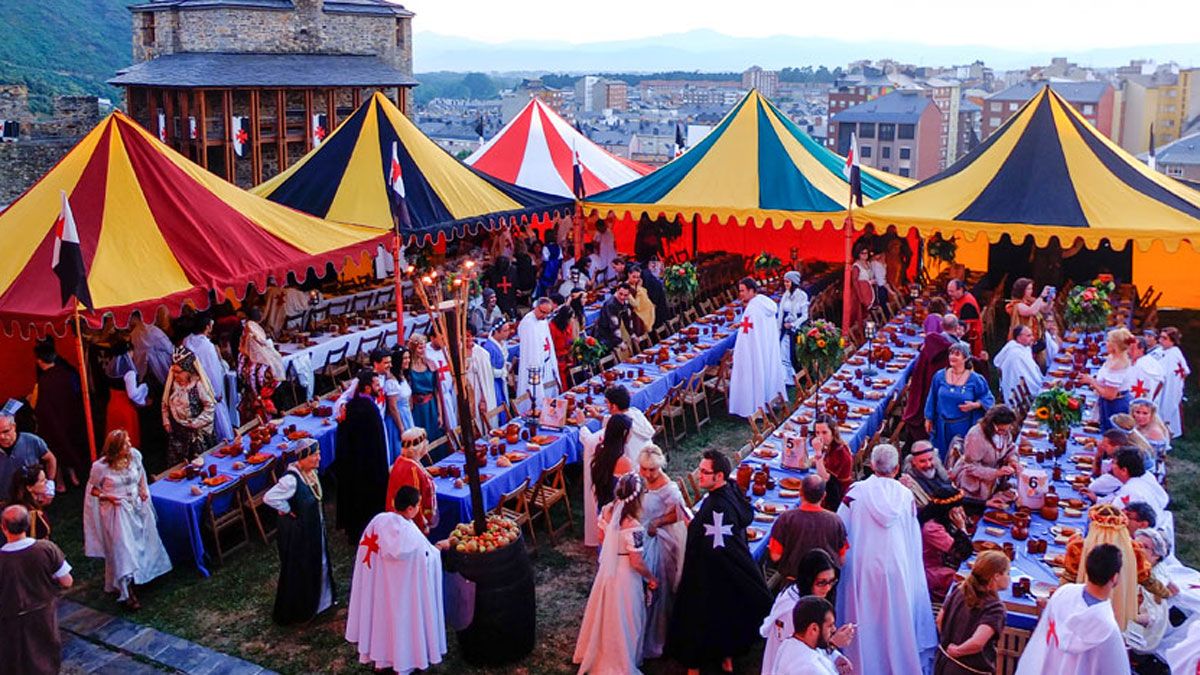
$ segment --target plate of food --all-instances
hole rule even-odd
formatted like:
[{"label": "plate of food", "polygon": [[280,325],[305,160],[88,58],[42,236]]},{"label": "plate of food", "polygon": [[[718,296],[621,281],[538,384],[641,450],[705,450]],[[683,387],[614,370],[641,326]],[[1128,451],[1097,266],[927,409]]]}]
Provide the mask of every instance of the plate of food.
[{"label": "plate of food", "polygon": [[527,459],[529,455],[526,453],[518,451],[508,451],[505,455],[512,462],[519,462]]},{"label": "plate of food", "polygon": [[761,539],[766,535],[765,531],[759,528],[753,527],[748,527],[746,530],[747,539],[752,542]]},{"label": "plate of food", "polygon": [[779,496],[783,498],[792,499],[799,498],[800,494],[800,490],[779,489]]},{"label": "plate of food", "polygon": [[986,540],[977,540],[973,542],[973,547],[976,553],[981,553],[987,551],[995,551],[1002,550],[1002,547],[999,543]]},{"label": "plate of food", "polygon": [[225,474],[217,474],[216,476],[208,477],[201,480],[203,484],[209,487],[217,487],[225,484],[233,480],[232,477]]},{"label": "plate of food", "polygon": [[544,446],[554,442],[556,439],[556,437],[548,435],[539,434],[534,436],[529,441],[538,445]]},{"label": "plate of food", "polygon": [[764,522],[766,523],[773,522],[776,517],[775,515],[756,511],[753,518],[757,522]]},{"label": "plate of food", "polygon": [[881,400],[886,397],[886,393],[879,391],[868,391],[864,393],[864,399],[868,400],[872,400],[876,401]]},{"label": "plate of food", "polygon": [[767,514],[778,515],[788,510],[788,505],[783,504],[759,500],[759,501],[754,504],[756,510]]},{"label": "plate of food", "polygon": [[765,447],[757,448],[751,453],[756,457],[766,459],[772,459],[778,456],[779,452],[773,448]]},{"label": "plate of food", "polygon": [[799,490],[802,486],[802,479],[790,476],[782,477],[778,482],[780,488],[790,490]]},{"label": "plate of food", "polygon": [[845,361],[848,365],[855,366],[863,365],[867,362],[864,357],[855,355]]},{"label": "plate of food", "polygon": [[255,453],[247,457],[246,460],[249,464],[256,465],[264,463],[270,460],[273,456],[260,452],[259,453]]},{"label": "plate of food", "polygon": [[186,471],[183,469],[176,469],[168,472],[166,480],[175,482],[183,480],[186,476]]},{"label": "plate of food", "polygon": [[1069,507],[1064,507],[1063,512],[1063,516],[1070,518],[1079,518],[1083,516],[1083,510]]},{"label": "plate of food", "polygon": [[1009,527],[1013,521],[1013,514],[1003,511],[993,510],[985,512],[982,518],[985,521],[997,525]]}]

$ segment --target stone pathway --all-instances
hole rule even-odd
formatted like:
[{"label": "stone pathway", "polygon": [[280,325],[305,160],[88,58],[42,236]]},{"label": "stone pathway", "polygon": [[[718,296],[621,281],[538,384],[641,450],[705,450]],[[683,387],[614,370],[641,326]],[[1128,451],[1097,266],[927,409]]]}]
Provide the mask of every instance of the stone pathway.
[{"label": "stone pathway", "polygon": [[76,675],[85,673],[135,675],[154,673],[187,673],[191,675],[275,675],[258,665],[224,654],[142,625],[92,609],[68,600],[60,600],[58,607],[59,627],[63,643],[63,660],[61,673]]}]

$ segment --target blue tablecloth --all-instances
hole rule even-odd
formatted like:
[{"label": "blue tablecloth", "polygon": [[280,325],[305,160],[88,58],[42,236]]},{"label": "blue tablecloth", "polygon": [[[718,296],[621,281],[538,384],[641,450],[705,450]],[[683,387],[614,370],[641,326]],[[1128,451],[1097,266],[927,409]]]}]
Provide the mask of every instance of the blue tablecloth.
[{"label": "blue tablecloth", "polygon": [[[910,325],[906,311],[891,320],[888,325],[898,329],[897,333],[904,346],[891,345],[895,357],[897,370],[876,369],[873,380],[888,380],[885,389],[874,389],[863,386],[861,380],[856,380],[864,390],[882,393],[882,398],[875,400],[858,399],[843,389],[836,394],[837,398],[849,403],[851,415],[861,415],[856,418],[848,417],[846,423],[851,429],[842,429],[841,434],[852,452],[857,452],[882,426],[888,404],[902,393],[916,361],[916,356],[923,338],[920,334],[908,335],[898,330]],[[799,495],[785,497],[780,494],[779,478],[786,476],[803,477],[814,470],[799,471],[781,468],[781,460],[784,441],[780,434],[781,428],[770,435],[755,450],[770,449],[776,452],[775,457],[763,458],[753,452],[742,461],[756,469],[762,465],[769,466],[778,486],[761,496],[748,495],[752,501],[762,500],[791,508],[799,506]],[[830,395],[819,390],[838,381],[837,377],[854,376],[856,371],[862,370],[867,366],[844,363],[829,380],[823,383],[815,395],[805,400],[788,421],[794,422],[802,415],[813,419],[815,409],[808,403],[815,402],[823,411],[824,402]],[[754,528],[758,538],[750,542],[751,553],[759,560],[766,554],[769,535],[774,518],[758,514]],[[866,358],[867,347],[863,346],[855,355]],[[870,408],[870,413],[857,413],[856,408]]]},{"label": "blue tablecloth", "polygon": [[[175,566],[194,565],[202,575],[208,576],[206,545],[201,533],[201,525],[208,493],[213,491],[198,479],[171,481],[164,478],[150,485],[149,490],[156,513],[160,536]],[[282,434],[282,428],[295,424],[298,430],[306,431],[319,442],[321,453],[321,471],[325,470],[333,461],[335,450],[336,424],[329,418],[285,416],[279,426],[280,432],[259,451],[279,457],[284,451],[279,445],[284,444],[289,448],[295,448],[299,441],[287,441]],[[241,471],[233,468],[235,462],[245,462],[245,456],[231,458],[219,457],[210,452],[204,456],[206,473],[209,465],[215,465],[219,473],[238,478],[257,469],[257,466],[247,464]],[[243,438],[243,446],[249,449],[249,436]],[[192,494],[193,486],[199,487],[201,494]],[[256,490],[262,486],[251,486]]]}]

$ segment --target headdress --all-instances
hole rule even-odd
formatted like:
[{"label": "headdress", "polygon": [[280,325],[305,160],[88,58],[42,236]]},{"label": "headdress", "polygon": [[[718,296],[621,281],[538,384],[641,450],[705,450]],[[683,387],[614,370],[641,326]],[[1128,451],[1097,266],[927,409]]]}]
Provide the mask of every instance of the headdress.
[{"label": "headdress", "polygon": [[196,357],[194,353],[186,347],[181,345],[174,350],[172,357],[172,363],[184,370],[194,374],[198,374],[196,363]]},{"label": "headdress", "polygon": [[319,445],[316,439],[310,438],[306,438],[300,440],[295,450],[296,461],[304,459],[316,453],[319,453]]}]

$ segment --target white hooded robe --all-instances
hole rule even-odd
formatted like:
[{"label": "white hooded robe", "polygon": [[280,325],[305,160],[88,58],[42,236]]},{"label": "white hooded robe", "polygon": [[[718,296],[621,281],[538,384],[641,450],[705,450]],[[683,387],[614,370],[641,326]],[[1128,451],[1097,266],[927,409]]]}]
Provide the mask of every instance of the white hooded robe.
[{"label": "white hooded robe", "polygon": [[777,395],[786,396],[786,376],[780,353],[780,341],[776,303],[764,295],[756,294],[749,302],[735,327],[737,331],[729,389],[729,414],[748,417],[760,408],[764,408]]},{"label": "white hooded robe", "polygon": [[[529,384],[529,369],[540,368],[540,383],[536,388],[536,395],[540,399],[545,397],[546,388],[550,383],[559,381],[559,371],[549,327],[549,320],[538,320],[535,310],[531,310],[523,317],[518,326],[519,348],[519,366],[520,370],[517,374],[517,393],[519,397],[535,388]],[[559,392],[563,388],[559,382]]]},{"label": "white hooded robe", "polygon": [[1058,588],[1049,600],[1017,666],[1016,675],[1124,675],[1130,673],[1129,664],[1120,630],[1110,600],[1088,606],[1083,597],[1084,584],[1067,584]]},{"label": "white hooded robe", "polygon": [[1017,393],[1020,380],[1024,379],[1030,392],[1035,393],[1041,389],[1043,375],[1033,358],[1031,347],[1023,345],[1014,340],[1009,340],[994,358],[995,365],[1001,370],[1000,387],[1004,403],[1014,406],[1019,397]]}]

